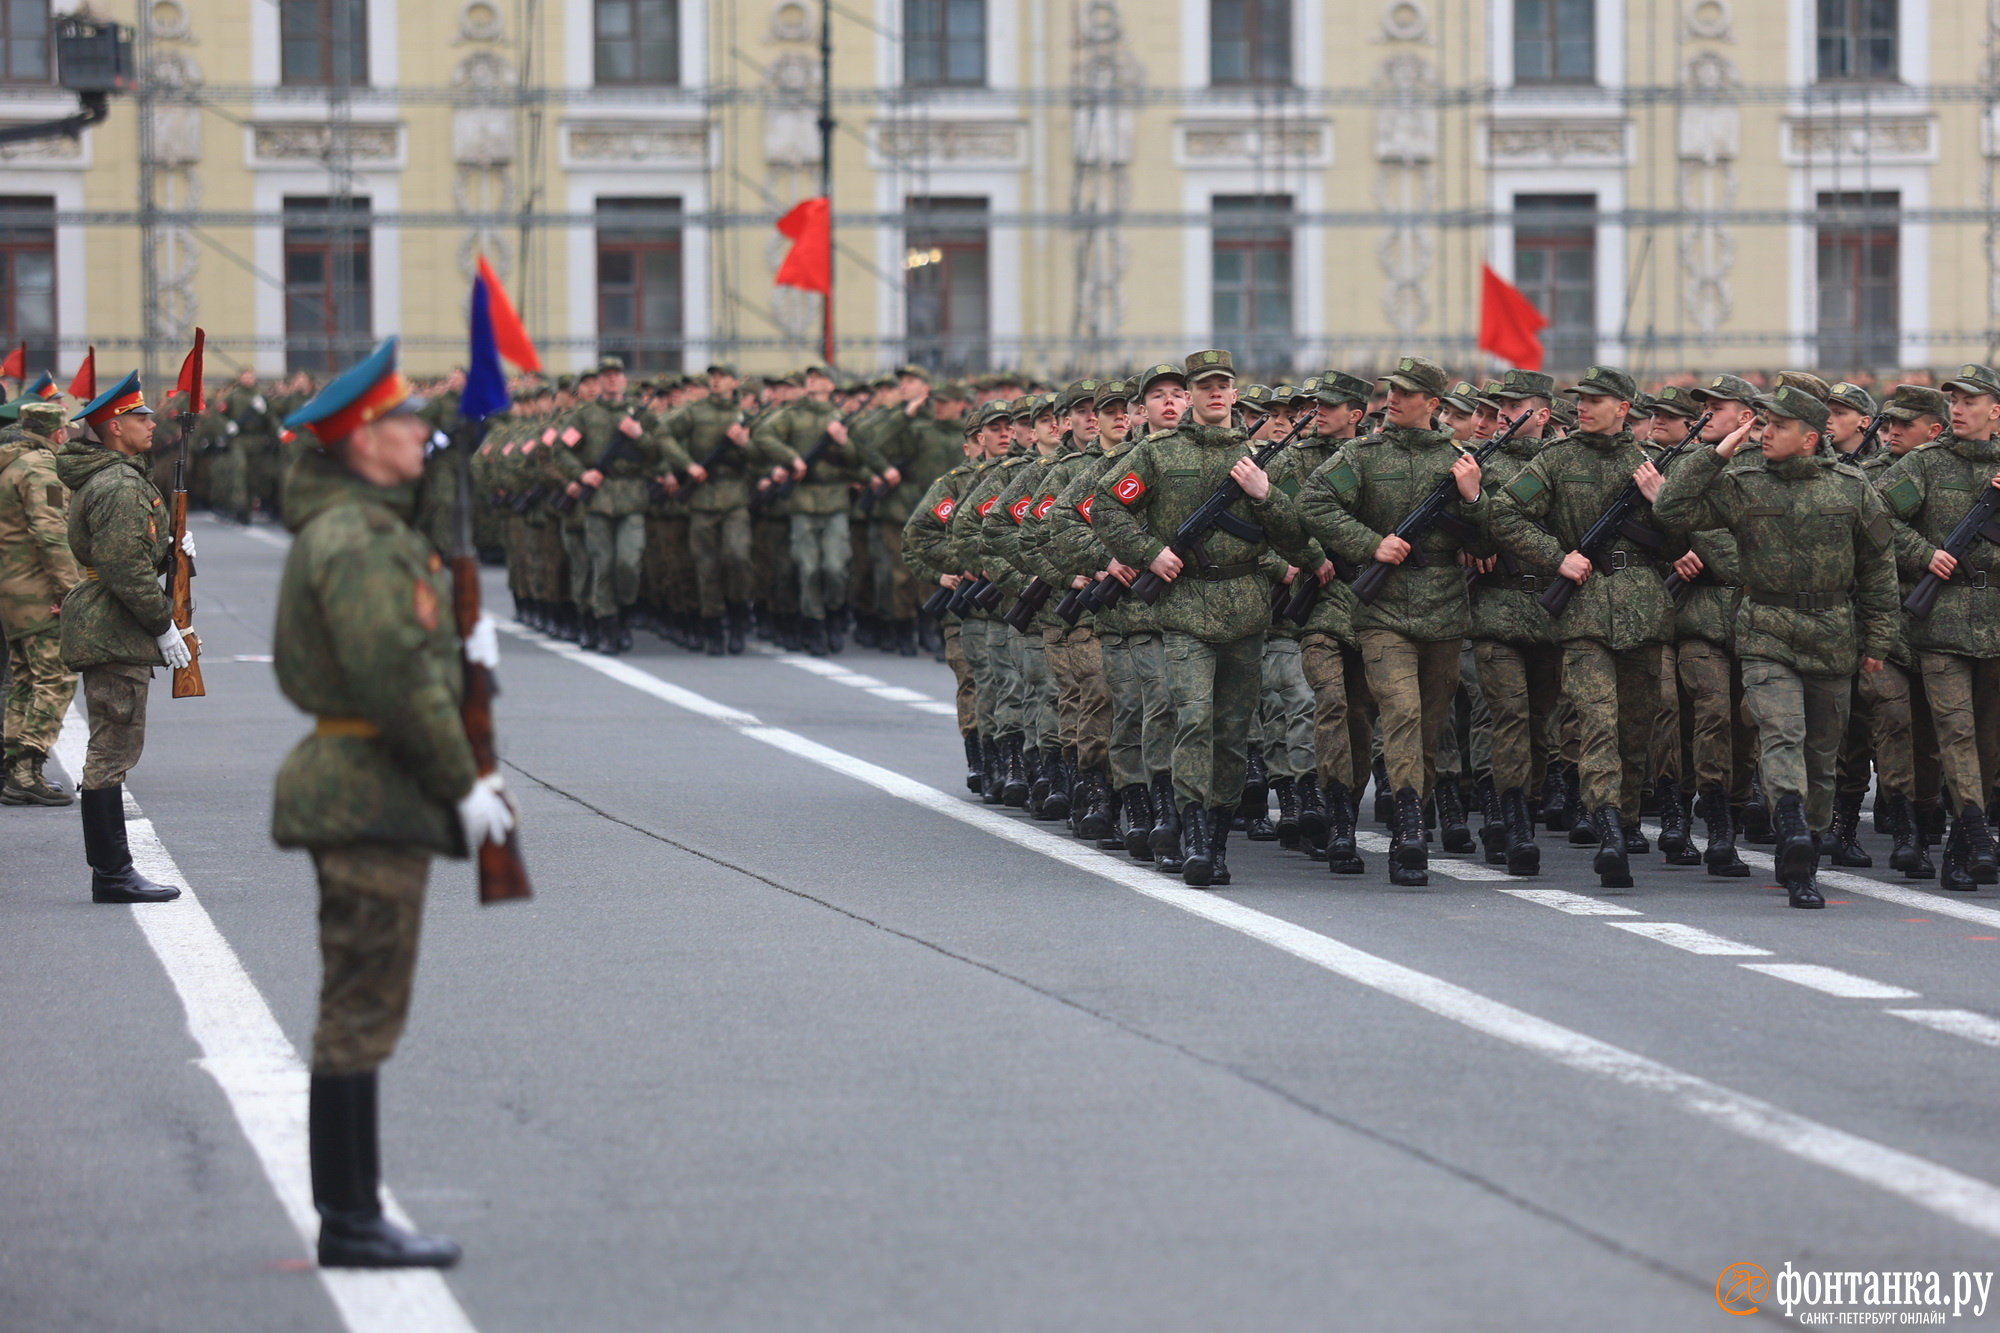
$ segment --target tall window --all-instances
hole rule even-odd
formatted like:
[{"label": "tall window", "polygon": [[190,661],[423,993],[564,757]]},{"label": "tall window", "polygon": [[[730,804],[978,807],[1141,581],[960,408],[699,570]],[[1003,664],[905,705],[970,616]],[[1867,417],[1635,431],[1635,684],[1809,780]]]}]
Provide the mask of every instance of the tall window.
[{"label": "tall window", "polygon": [[1900,203],[1898,191],[1825,193],[1818,194],[1817,272],[1819,364],[1835,371],[1892,366],[1899,361],[1899,231],[1895,222],[1877,223],[1855,215],[1861,209],[1896,209]]},{"label": "tall window", "polygon": [[677,0],[595,0],[595,77],[598,84],[634,84],[679,86],[679,17]]},{"label": "tall window", "polygon": [[1515,197],[1515,283],[1550,322],[1541,336],[1545,352],[1545,368],[1557,373],[1584,368],[1595,358],[1595,230],[1588,216],[1596,207],[1595,196],[1521,195]]},{"label": "tall window", "polygon": [[0,0],[0,83],[47,83],[52,82],[51,38],[48,0]]},{"label": "tall window", "polygon": [[1219,196],[1212,199],[1215,218],[1212,245],[1212,325],[1216,345],[1231,350],[1240,373],[1281,376],[1292,369],[1293,318],[1291,197],[1287,196]]},{"label": "tall window", "polygon": [[1595,80],[1595,0],[1514,0],[1514,70],[1516,83],[1589,83]]},{"label": "tall window", "polygon": [[1898,74],[1897,50],[1898,0],[1816,0],[1818,71],[1820,80],[1895,80]]},{"label": "tall window", "polygon": [[[282,83],[295,85],[366,84],[368,75],[367,50],[366,0],[278,0],[280,12],[281,64]],[[20,0],[0,0],[13,5]]]},{"label": "tall window", "polygon": [[683,206],[679,198],[600,198],[597,203],[598,338],[600,354],[621,356],[629,371],[651,373],[681,369],[684,325],[682,233],[677,221],[661,222],[656,215],[672,215],[676,220]]},{"label": "tall window", "polygon": [[1211,83],[1219,85],[1288,85],[1291,81],[1291,0],[1210,0]]},{"label": "tall window", "polygon": [[42,369],[56,370],[55,230],[53,225],[54,199],[47,197],[0,197],[0,212],[50,215],[46,226],[32,219],[0,222],[0,346],[9,351],[24,342],[27,346],[27,367],[30,379]]},{"label": "tall window", "polygon": [[907,359],[946,375],[960,375],[987,365],[990,333],[988,275],[987,201],[982,198],[910,197],[906,209],[922,218],[906,231],[905,267]]},{"label": "tall window", "polygon": [[985,58],[986,0],[904,0],[904,42],[905,82],[911,85],[945,86],[982,86],[986,79]]},{"label": "tall window", "polygon": [[319,372],[333,371],[358,359],[372,344],[372,283],[368,200],[288,197],[283,201],[287,220],[284,233],[284,265],[288,370]]}]

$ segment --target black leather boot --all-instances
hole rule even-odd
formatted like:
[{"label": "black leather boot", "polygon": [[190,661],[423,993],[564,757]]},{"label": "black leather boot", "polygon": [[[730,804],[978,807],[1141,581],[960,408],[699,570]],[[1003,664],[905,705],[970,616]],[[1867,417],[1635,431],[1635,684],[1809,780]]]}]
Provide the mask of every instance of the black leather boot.
[{"label": "black leather boot", "polygon": [[1259,746],[1252,745],[1247,748],[1245,785],[1243,795],[1243,804],[1268,807],[1268,769]]},{"label": "black leather boot", "polygon": [[985,763],[981,792],[982,804],[999,805],[1003,802],[1006,783],[1005,749],[1001,738],[993,737],[984,741]]},{"label": "black leather boot", "polygon": [[1366,870],[1365,862],[1359,854],[1355,831],[1356,807],[1354,795],[1340,782],[1330,782],[1323,796],[1329,824],[1324,854],[1330,874],[1360,874]]},{"label": "black leather boot", "polygon": [[1699,793],[1700,814],[1705,826],[1707,845],[1703,858],[1708,874],[1717,877],[1749,877],[1750,870],[1737,853],[1732,815],[1726,792],[1715,786]]},{"label": "black leather boot", "polygon": [[1181,811],[1181,878],[1190,887],[1207,888],[1212,882],[1213,868],[1209,811],[1197,802],[1188,802]]},{"label": "black leather boot", "polygon": [[578,632],[576,640],[579,647],[588,652],[601,652],[604,648],[600,634],[600,621],[595,615],[580,612],[578,619]]},{"label": "black leather boot", "polygon": [[1968,866],[1962,826],[1954,823],[1947,834],[1942,846],[1939,881],[1941,887],[1951,891],[1972,892],[1977,886]]},{"label": "black leather boot", "polygon": [[1601,844],[1601,837],[1594,814],[1584,806],[1580,788],[1580,768],[1574,765],[1565,765],[1565,801],[1571,814],[1568,841],[1572,846],[1596,846]]},{"label": "black leather boot", "polygon": [[982,738],[978,733],[968,733],[963,737],[968,768],[966,778],[967,790],[977,794],[982,788],[985,764],[983,755]]},{"label": "black leather boot", "polygon": [[1269,818],[1268,782],[1265,789],[1253,799],[1252,789],[1246,786],[1242,799],[1234,813],[1242,820],[1245,834],[1250,841],[1277,841],[1278,835],[1276,827]]},{"label": "black leather boot", "polygon": [[1462,790],[1456,777],[1440,776],[1437,782],[1436,801],[1440,836],[1442,848],[1447,852],[1462,853],[1474,850],[1474,838],[1469,826]]},{"label": "black leather boot", "polygon": [[1514,787],[1497,797],[1503,813],[1505,838],[1503,861],[1510,875],[1525,876],[1538,875],[1540,868],[1540,854],[1534,838],[1535,826],[1529,815],[1526,796],[1522,788]]},{"label": "black leather boot", "polygon": [[1959,822],[1965,848],[1966,865],[1975,883],[1982,884],[1994,884],[2000,881],[2000,848],[1996,848],[1995,840],[1984,809],[1976,803],[1966,802],[1962,808]]},{"label": "black leather boot", "polygon": [[310,1077],[308,1114],[310,1171],[315,1206],[322,1219],[316,1254],[321,1268],[450,1268],[460,1259],[460,1248],[448,1238],[411,1233],[384,1217],[379,1196],[379,1139],[375,1072]]},{"label": "black leather boot", "polygon": [[1568,798],[1568,791],[1565,773],[1567,766],[1566,761],[1556,760],[1549,764],[1545,779],[1541,803],[1543,823],[1550,832],[1566,832],[1573,826],[1573,813]]},{"label": "black leather boot", "polygon": [[1428,884],[1428,853],[1425,838],[1425,822],[1422,804],[1414,788],[1405,787],[1396,791],[1393,805],[1394,821],[1390,877],[1392,885],[1415,886]]},{"label": "black leather boot", "polygon": [[1865,868],[1872,867],[1872,856],[1858,844],[1861,793],[1836,795],[1829,834],[1831,844],[1830,861],[1836,867]]},{"label": "black leather boot", "polygon": [[1387,829],[1393,829],[1396,822],[1395,801],[1394,793],[1389,789],[1385,759],[1377,757],[1373,762],[1371,773],[1374,785],[1373,817],[1375,822]]},{"label": "black leather boot", "polygon": [[1916,802],[1916,811],[1926,844],[1933,847],[1942,845],[1949,830],[1949,819],[1941,800],[1933,799],[1928,802]]},{"label": "black leather boot", "polygon": [[1600,886],[1608,888],[1629,888],[1633,884],[1625,843],[1622,817],[1615,806],[1606,805],[1597,810],[1592,820],[1598,835],[1598,849],[1593,859],[1592,870],[1600,877]]},{"label": "black leather boot", "polygon": [[[1048,748],[1040,752],[1041,778],[1045,786],[1037,818],[1051,821],[1069,819],[1073,809],[1072,789],[1074,776],[1070,768],[1065,752],[1057,748]],[[1031,801],[1034,790],[1031,783]]]},{"label": "black leather boot", "polygon": [[[1694,792],[1680,788],[1677,783],[1662,783],[1668,789],[1663,793],[1661,810],[1662,834],[1660,845],[1666,865],[1691,866],[1704,864],[1703,854],[1696,844],[1691,806]],[[1679,835],[1679,847],[1675,848],[1668,847],[1667,820],[1674,819]]]},{"label": "black leather boot", "polygon": [[1154,775],[1152,786],[1152,806],[1154,819],[1150,838],[1155,868],[1165,873],[1178,874],[1181,869],[1181,824],[1171,776],[1163,773]]},{"label": "black leather boot", "polygon": [[1738,820],[1744,842],[1753,845],[1774,845],[1778,838],[1772,824],[1768,799],[1762,786],[1760,777],[1753,777],[1750,799],[1742,809]]},{"label": "black leather boot", "polygon": [[1483,774],[1475,781],[1474,798],[1483,818],[1478,833],[1486,864],[1506,864],[1507,857],[1508,828],[1502,800],[1490,774]]},{"label": "black leather boot", "polygon": [[1689,847],[1690,837],[1677,783],[1674,779],[1662,777],[1656,784],[1655,792],[1659,809],[1659,821],[1661,828],[1659,847],[1670,865],[1676,863],[1673,858]]},{"label": "black leather boot", "polygon": [[[1091,768],[1083,772],[1081,789],[1083,809],[1079,819],[1079,835],[1083,838],[1100,842],[1115,835],[1115,827],[1110,804],[1110,787],[1101,769]],[[1122,840],[1113,839],[1110,850],[1122,845]]]},{"label": "black leather boot", "polygon": [[1088,795],[1090,804],[1085,816],[1085,826],[1089,826],[1100,809],[1103,817],[1102,830],[1096,834],[1095,844],[1100,851],[1117,852],[1126,850],[1126,842],[1120,815],[1122,800],[1120,791],[1113,785],[1108,769],[1098,768],[1090,773]]},{"label": "black leather boot", "polygon": [[1231,883],[1230,872],[1225,858],[1229,833],[1224,816],[1230,812],[1226,809],[1218,809],[1210,812],[1210,858],[1211,862],[1210,885],[1214,887],[1227,887]]},{"label": "black leather boot", "polygon": [[1937,871],[1928,857],[1924,839],[1911,800],[1906,796],[1878,797],[1878,809],[1883,810],[1894,841],[1889,865],[1912,879],[1933,879]]},{"label": "black leather boot", "polygon": [[749,621],[749,607],[747,603],[726,603],[725,624],[725,648],[728,655],[741,655],[746,649],[745,639]]},{"label": "black leather boot", "polygon": [[1153,821],[1150,789],[1144,784],[1130,784],[1122,789],[1120,797],[1124,827],[1123,847],[1135,860],[1148,861],[1153,857],[1151,840]]},{"label": "black leather boot", "polygon": [[[1317,771],[1301,777],[1296,786],[1298,801],[1298,839],[1310,855],[1323,856],[1329,829],[1328,805],[1319,783]],[[1331,788],[1340,784],[1328,784]]]},{"label": "black leather boot", "polygon": [[706,617],[703,626],[705,651],[707,656],[716,657],[727,655],[727,637],[722,617]]},{"label": "black leather boot", "polygon": [[1005,766],[1004,771],[1003,804],[1011,808],[1025,808],[1030,786],[1026,774],[1024,755],[1024,737],[1018,733],[1002,737],[1002,753]]},{"label": "black leather boot", "polygon": [[1825,901],[1816,884],[1817,859],[1816,858],[1802,875],[1781,877],[1781,883],[1788,893],[1788,906],[1799,909],[1824,909]]},{"label": "black leather boot", "polygon": [[1817,857],[1818,850],[1804,814],[1802,798],[1796,794],[1785,794],[1778,799],[1773,823],[1776,840],[1774,859],[1775,872],[1782,883],[1809,876]]},{"label": "black leather boot", "polygon": [[1274,826],[1274,833],[1281,846],[1288,848],[1297,847],[1299,837],[1298,816],[1298,794],[1296,781],[1289,777],[1273,778],[1270,785],[1277,798],[1278,816]]},{"label": "black leather boot", "polygon": [[1024,753],[1024,771],[1029,789],[1024,808],[1036,820],[1044,819],[1044,804],[1050,796],[1051,779],[1060,775],[1059,758],[1051,761],[1048,751],[1040,748],[1025,748]]},{"label": "black leather boot", "polygon": [[132,863],[127,840],[122,785],[81,791],[80,799],[86,859],[92,870],[92,901],[98,903],[162,903],[180,897],[179,887],[158,885],[139,873]]},{"label": "black leather boot", "polygon": [[1639,820],[1625,821],[1623,830],[1624,844],[1628,857],[1647,855],[1651,850],[1651,844],[1644,835],[1639,825]]}]

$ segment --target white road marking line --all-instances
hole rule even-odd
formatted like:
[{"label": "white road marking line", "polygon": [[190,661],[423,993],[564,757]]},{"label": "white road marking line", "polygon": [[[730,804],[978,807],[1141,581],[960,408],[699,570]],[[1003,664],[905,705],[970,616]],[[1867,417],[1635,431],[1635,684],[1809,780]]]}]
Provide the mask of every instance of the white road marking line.
[{"label": "white road marking line", "polygon": [[1635,909],[1562,890],[1544,889],[1501,888],[1500,892],[1571,914],[1591,916],[1638,916],[1643,914]]},{"label": "white road marking line", "polygon": [[1943,1032],[1993,1047],[2000,1047],[2000,1020],[1973,1011],[1953,1009],[1887,1009],[1887,1013]]},{"label": "white road marking line", "polygon": [[885,685],[871,688],[866,691],[876,697],[895,702],[911,704],[933,702],[931,696],[905,687]]},{"label": "white road marking line", "polygon": [[932,702],[917,703],[910,705],[919,711],[941,716],[957,717],[957,707],[954,703],[930,701]]},{"label": "white road marking line", "polygon": [[626,684],[645,676],[644,692],[733,726],[742,734],[916,805],[1266,944],[1367,987],[1564,1066],[1662,1096],[1679,1109],[1752,1140],[1866,1184],[1990,1236],[2000,1237],[2000,1187],[1906,1152],[1854,1135],[1522,1011],[1475,992],[1205,891],[1171,886],[1158,872],[1121,860],[816,742],[608,659],[578,651],[511,624],[514,633]]},{"label": "white road marking line", "polygon": [[909,688],[890,685],[880,679],[855,671],[840,663],[791,653],[773,652],[777,660],[811,673],[831,682],[864,689],[868,693],[888,701],[905,704],[919,711],[935,715],[956,717],[957,709],[954,703],[937,701],[930,696]]},{"label": "white road marking line", "polygon": [[1718,956],[1773,956],[1772,950],[1740,943],[1685,924],[1655,921],[1639,922],[1605,922],[1609,926],[1696,954]]},{"label": "white road marking line", "polygon": [[[249,975],[127,790],[128,840],[136,868],[151,879],[182,886],[181,898],[170,904],[136,905],[128,909],[182,1000],[189,1030],[203,1052],[200,1066],[217,1081],[287,1215],[311,1254],[316,1245],[319,1222],[312,1200],[306,1127],[308,1072]],[[352,1333],[473,1333],[474,1327],[441,1275],[428,1269],[391,1272],[320,1269],[317,1274]],[[73,705],[57,747],[64,768],[73,775],[82,774],[87,726]],[[385,1187],[384,1209],[405,1226],[410,1222]]]},{"label": "white road marking line", "polygon": [[848,670],[839,675],[827,677],[844,685],[869,689],[886,686],[887,682],[865,674]]},{"label": "white road marking line", "polygon": [[1868,999],[1907,999],[1920,998],[1918,992],[1890,985],[1821,965],[1788,963],[1744,963],[1741,967],[1785,980],[1841,998]]},{"label": "white road marking line", "polygon": [[[1429,870],[1465,881],[1493,881],[1497,880],[1518,881],[1518,877],[1509,875],[1503,870],[1480,862],[1451,859],[1451,854],[1443,854],[1433,851],[1428,864]],[[1393,842],[1387,835],[1364,831],[1356,831],[1356,844],[1359,849],[1386,855]]]},{"label": "white road marking line", "polygon": [[779,661],[820,676],[835,676],[847,674],[847,669],[843,665],[822,659],[785,654],[779,654]]}]

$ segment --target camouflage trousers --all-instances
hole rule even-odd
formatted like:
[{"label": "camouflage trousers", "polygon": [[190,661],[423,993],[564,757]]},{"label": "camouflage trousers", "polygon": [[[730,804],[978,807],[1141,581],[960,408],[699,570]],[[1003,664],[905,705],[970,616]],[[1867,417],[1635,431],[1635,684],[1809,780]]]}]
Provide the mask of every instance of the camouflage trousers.
[{"label": "camouflage trousers", "polygon": [[728,603],[746,604],[753,598],[751,524],[747,507],[715,512],[693,512],[688,519],[688,537],[698,592],[699,614],[710,619],[724,615]]},{"label": "camouflage trousers", "polygon": [[961,625],[955,621],[943,623],[940,627],[941,639],[946,662],[953,673],[955,681],[954,701],[956,706],[958,728],[962,736],[975,734],[979,729],[977,710],[977,696],[972,669],[967,659]]},{"label": "camouflage trousers", "polygon": [[251,508],[248,441],[238,438],[229,441],[224,448],[211,454],[209,493],[211,504],[233,517],[248,520]]},{"label": "camouflage trousers", "polygon": [[959,624],[959,650],[965,661],[972,694],[975,730],[991,739],[997,736],[995,710],[997,692],[992,680],[989,642],[985,621],[966,619]]},{"label": "camouflage trousers", "polygon": [[[1435,784],[1439,746],[1459,683],[1461,639],[1417,640],[1383,628],[1358,631],[1364,673],[1379,715],[1384,759],[1392,792],[1408,787],[1427,800]],[[1357,752],[1357,769],[1362,765]]]},{"label": "camouflage trousers", "polygon": [[46,758],[61,729],[63,718],[77,688],[77,675],[60,662],[60,627],[52,626],[46,630],[18,635],[7,640],[7,659],[4,734],[4,761],[9,764],[18,757]]},{"label": "camouflage trousers", "polygon": [[1678,666],[1678,644],[1662,644],[1657,710],[1649,746],[1648,773],[1655,782],[1671,780],[1678,785],[1683,778],[1684,770]]},{"label": "camouflage trousers", "polygon": [[1314,750],[1314,696],[1304,674],[1301,643],[1295,637],[1277,635],[1266,637],[1262,668],[1260,714],[1257,738],[1269,777],[1295,779],[1317,771]]},{"label": "camouflage trousers", "polygon": [[1492,770],[1491,718],[1479,682],[1476,656],[1470,642],[1461,647],[1459,663],[1459,683],[1441,740],[1437,762],[1438,770],[1455,778],[1473,779]]},{"label": "camouflage trousers", "polygon": [[882,521],[869,523],[871,568],[874,585],[874,603],[877,614],[889,619],[905,621],[914,619],[918,609],[917,583],[903,556],[903,529],[901,524]]},{"label": "camouflage trousers", "polygon": [[153,668],[143,665],[112,663],[82,668],[81,677],[89,726],[89,734],[81,788],[91,791],[120,785],[139,759],[144,747],[147,705]]},{"label": "camouflage trousers", "polygon": [[1357,792],[1368,762],[1374,725],[1374,705],[1358,649],[1347,646],[1331,634],[1313,632],[1301,636],[1301,670],[1314,696],[1313,749],[1321,784],[1337,782]]},{"label": "camouflage trousers", "polygon": [[1691,772],[1697,790],[1726,789],[1736,796],[1748,796],[1733,780],[1737,705],[1742,699],[1740,677],[1734,660],[1724,649],[1706,640],[1690,638],[1676,643],[1674,663],[1680,687],[1681,714],[1689,737],[1688,753],[1681,767],[1681,777]]},{"label": "camouflage trousers", "polygon": [[1741,668],[1745,705],[1758,727],[1760,769],[1765,792],[1773,803],[1787,794],[1802,798],[1808,824],[1817,832],[1830,826],[1838,755],[1847,723],[1852,683],[1850,677],[1806,675],[1772,659],[1744,658]]},{"label": "camouflage trousers", "polygon": [[1105,767],[1110,737],[1110,700],[1105,680],[1101,648],[1094,630],[1085,623],[1070,628],[1052,627],[1042,630],[1046,661],[1058,688],[1059,744],[1075,750],[1079,766],[1087,770]]},{"label": "camouflage trousers", "polygon": [[852,552],[848,514],[841,512],[832,514],[792,514],[790,521],[790,553],[796,571],[799,590],[799,613],[809,619],[822,619],[839,612],[846,607]]},{"label": "camouflage trousers", "polygon": [[752,516],[752,550],[753,578],[758,598],[773,615],[797,615],[799,608],[799,587],[796,572],[792,564],[789,541],[789,517],[781,515],[764,517]]},{"label": "camouflage trousers", "polygon": [[1022,729],[1025,745],[1030,751],[1057,747],[1059,732],[1059,688],[1049,668],[1044,640],[1039,632],[1023,634],[997,621],[1011,638],[1012,651],[1020,667],[1022,694]]},{"label": "camouflage trousers", "polygon": [[1233,807],[1240,802],[1246,774],[1248,742],[1261,691],[1261,659],[1265,643],[1261,633],[1215,643],[1178,631],[1166,631],[1161,638],[1168,690],[1175,716],[1172,772],[1177,805],[1200,803],[1204,808]]},{"label": "camouflage trousers", "polygon": [[1002,621],[996,620],[966,621],[965,633],[980,633],[985,639],[984,676],[979,683],[982,712],[989,716],[987,735],[995,737],[1024,734],[1026,705],[1024,671],[1018,648],[1020,636]]},{"label": "camouflage trousers", "polygon": [[1517,787],[1528,793],[1540,793],[1550,754],[1550,723],[1562,690],[1562,649],[1554,645],[1524,645],[1482,640],[1473,644],[1479,682],[1491,722],[1491,770],[1495,788],[1503,793]]},{"label": "camouflage trousers", "polygon": [[565,578],[567,600],[587,613],[591,611],[591,563],[583,526],[579,523],[575,526],[563,525],[560,530],[567,573]]},{"label": "camouflage trousers", "polygon": [[1580,789],[1585,810],[1593,813],[1604,806],[1616,807],[1628,825],[1637,823],[1646,762],[1658,705],[1660,646],[1648,645],[1613,651],[1597,640],[1578,640],[1564,643],[1563,691],[1575,707],[1578,729]]},{"label": "camouflage trousers", "polygon": [[1878,800],[1885,795],[1902,795],[1927,804],[1936,802],[1941,782],[1934,725],[1920,679],[1891,660],[1879,673],[1860,673],[1855,677],[1847,731],[1841,750],[1836,788],[1839,795],[1859,797],[1867,792],[1872,775],[1879,783]]},{"label": "camouflage trousers", "polygon": [[1149,783],[1154,775],[1171,773],[1175,719],[1166,682],[1162,640],[1158,633],[1099,632],[1100,652],[1110,706],[1109,757],[1114,785],[1122,787]]},{"label": "camouflage trousers", "polygon": [[695,563],[690,550],[691,516],[685,513],[655,513],[645,517],[645,534],[638,599],[672,614],[691,616],[698,614],[700,595]]},{"label": "camouflage trousers", "polygon": [[1986,805],[1996,778],[2000,778],[2000,658],[1975,658],[1926,650],[1918,654],[1934,724],[1943,783],[1949,788],[1954,809],[1967,803]]},{"label": "camouflage trousers", "polygon": [[647,546],[646,516],[642,513],[610,516],[591,513],[584,516],[585,551],[589,565],[588,596],[582,602],[593,616],[610,617],[637,601],[642,562]]},{"label": "camouflage trousers", "polygon": [[382,1065],[393,1052],[404,1029],[409,1011],[430,854],[393,844],[363,843],[312,849],[320,894],[319,920],[323,975],[312,1053],[312,1073],[336,1075],[366,1072]]}]

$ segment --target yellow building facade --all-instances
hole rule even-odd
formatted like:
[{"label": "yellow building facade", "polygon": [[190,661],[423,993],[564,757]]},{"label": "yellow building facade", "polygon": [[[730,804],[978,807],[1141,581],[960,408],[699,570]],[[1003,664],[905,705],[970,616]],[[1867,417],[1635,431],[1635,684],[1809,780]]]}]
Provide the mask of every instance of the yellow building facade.
[{"label": "yellow building facade", "polygon": [[[1643,373],[1809,365],[1838,375],[1992,359],[2000,320],[1994,171],[2000,150],[2000,10],[1921,0],[842,0],[830,13],[838,361],[860,372],[916,359],[947,370],[1110,371],[1215,345],[1267,378],[1421,352],[1474,372],[1483,268],[1516,282],[1547,315],[1551,366],[1617,361]],[[0,146],[0,332],[66,376],[89,343],[104,364],[170,373],[194,324],[207,328],[213,368],[321,369],[394,332],[419,373],[461,360],[468,274],[483,250],[501,273],[554,371],[618,352],[640,368],[788,368],[818,355],[820,298],[771,285],[785,246],[772,221],[821,185],[822,6],[813,0],[145,0],[137,10],[96,11],[134,26],[142,86],[82,137]],[[0,33],[0,124],[55,118],[76,107],[33,51],[57,16],[16,0]]]}]

